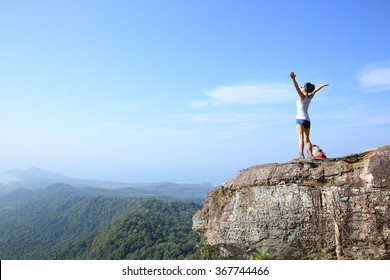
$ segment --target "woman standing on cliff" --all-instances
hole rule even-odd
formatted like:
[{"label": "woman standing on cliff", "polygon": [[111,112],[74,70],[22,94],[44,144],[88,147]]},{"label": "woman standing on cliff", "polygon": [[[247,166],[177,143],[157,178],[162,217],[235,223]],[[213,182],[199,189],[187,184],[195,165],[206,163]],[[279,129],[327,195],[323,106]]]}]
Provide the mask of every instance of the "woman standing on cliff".
[{"label": "woman standing on cliff", "polygon": [[315,85],[308,82],[300,87],[296,81],[296,74],[291,71],[290,76],[292,80],[299,97],[296,103],[297,108],[296,123],[296,129],[298,138],[298,142],[299,154],[293,159],[295,160],[304,159],[304,144],[306,143],[308,155],[308,159],[313,159],[312,150],[312,145],[309,139],[311,122],[308,113],[309,105],[315,94],[321,89],[330,84],[324,84],[315,89]]}]

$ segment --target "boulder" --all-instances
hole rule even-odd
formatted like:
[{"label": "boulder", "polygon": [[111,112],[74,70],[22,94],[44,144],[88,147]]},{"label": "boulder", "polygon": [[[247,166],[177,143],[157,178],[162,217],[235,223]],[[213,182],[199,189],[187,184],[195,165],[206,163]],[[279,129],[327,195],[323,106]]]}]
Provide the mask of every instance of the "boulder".
[{"label": "boulder", "polygon": [[302,160],[283,163],[272,163],[255,166],[239,171],[235,177],[215,188],[209,193],[202,209],[197,212],[193,218],[193,229],[204,237],[206,243],[218,249],[221,255],[227,259],[247,259],[249,255],[257,250],[267,248],[271,259],[374,259],[390,259],[390,147],[389,145],[342,157],[317,160]]}]

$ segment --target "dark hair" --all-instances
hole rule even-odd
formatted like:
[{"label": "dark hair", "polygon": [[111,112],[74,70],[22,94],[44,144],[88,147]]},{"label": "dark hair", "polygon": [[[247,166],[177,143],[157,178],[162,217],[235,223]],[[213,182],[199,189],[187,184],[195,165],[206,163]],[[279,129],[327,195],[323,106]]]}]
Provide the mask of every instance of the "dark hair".
[{"label": "dark hair", "polygon": [[304,84],[304,88],[306,89],[306,92],[311,93],[315,90],[315,85],[310,83],[311,82],[308,82]]}]

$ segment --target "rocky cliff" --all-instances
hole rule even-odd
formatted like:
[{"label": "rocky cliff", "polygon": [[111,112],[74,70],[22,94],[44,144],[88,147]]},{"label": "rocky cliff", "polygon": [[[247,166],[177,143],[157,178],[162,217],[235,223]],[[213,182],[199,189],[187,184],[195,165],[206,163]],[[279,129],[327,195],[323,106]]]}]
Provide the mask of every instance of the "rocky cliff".
[{"label": "rocky cliff", "polygon": [[226,259],[246,259],[249,254],[257,249],[268,248],[271,259],[314,259],[318,258],[339,259],[390,259],[390,145],[343,157],[319,160],[305,160],[283,163],[273,163],[256,166],[239,171],[235,177],[212,190],[209,194],[202,209],[193,218],[193,229],[203,235],[206,243],[217,248]]}]

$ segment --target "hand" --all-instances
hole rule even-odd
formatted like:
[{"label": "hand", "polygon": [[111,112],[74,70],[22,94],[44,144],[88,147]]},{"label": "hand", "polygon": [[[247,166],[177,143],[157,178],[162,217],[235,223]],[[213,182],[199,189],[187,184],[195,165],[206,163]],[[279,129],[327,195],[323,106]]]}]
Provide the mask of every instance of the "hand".
[{"label": "hand", "polygon": [[296,74],[293,72],[291,72],[290,75],[291,78],[294,79],[296,78]]}]

